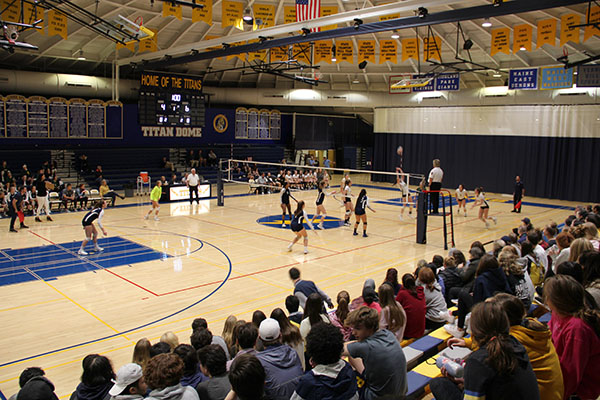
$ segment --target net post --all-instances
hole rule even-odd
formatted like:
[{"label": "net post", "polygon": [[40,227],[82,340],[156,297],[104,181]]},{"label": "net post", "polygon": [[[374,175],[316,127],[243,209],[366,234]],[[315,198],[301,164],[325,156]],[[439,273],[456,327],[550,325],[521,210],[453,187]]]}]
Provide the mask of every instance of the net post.
[{"label": "net post", "polygon": [[427,220],[428,192],[419,192],[417,199],[417,206],[416,219],[417,225],[416,238],[416,242],[420,244],[426,244]]},{"label": "net post", "polygon": [[222,161],[219,162],[219,167],[217,171],[217,206],[221,206],[220,207],[224,206],[224,197],[223,178]]}]

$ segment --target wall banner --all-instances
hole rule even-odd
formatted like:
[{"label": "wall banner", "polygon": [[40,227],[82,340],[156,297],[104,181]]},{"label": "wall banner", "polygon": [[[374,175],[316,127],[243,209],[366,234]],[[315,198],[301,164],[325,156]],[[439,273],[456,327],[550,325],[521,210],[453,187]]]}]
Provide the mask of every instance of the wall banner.
[{"label": "wall banner", "polygon": [[435,91],[458,91],[460,88],[460,73],[451,73],[449,74],[440,74],[435,80]]},{"label": "wall banner", "polygon": [[[414,92],[427,92],[434,91],[435,89],[435,79],[432,79],[427,85],[420,87],[413,87],[412,90]],[[428,74],[426,75],[413,75],[413,78],[427,78],[432,76],[434,75]]]},{"label": "wall banner", "polygon": [[580,65],[578,68],[577,83],[577,87],[600,87],[600,65]]},{"label": "wall banner", "polygon": [[540,89],[544,90],[551,89],[556,89],[571,88],[573,85],[573,68],[566,69],[560,65],[556,67],[545,67],[541,68],[541,78]]},{"label": "wall banner", "polygon": [[518,89],[533,90],[537,89],[538,85],[538,68],[533,68],[529,69],[525,69],[509,70],[509,89],[512,90]]}]

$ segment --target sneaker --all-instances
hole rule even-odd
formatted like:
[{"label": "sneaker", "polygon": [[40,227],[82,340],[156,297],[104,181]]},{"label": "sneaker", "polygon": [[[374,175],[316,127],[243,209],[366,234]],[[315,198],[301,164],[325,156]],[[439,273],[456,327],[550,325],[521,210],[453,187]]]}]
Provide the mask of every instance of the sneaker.
[{"label": "sneaker", "polygon": [[344,226],[350,226],[350,223],[346,221],[345,223],[344,221]]},{"label": "sneaker", "polygon": [[84,255],[82,256],[88,255],[88,253],[82,249],[79,249],[77,253],[79,255]]},{"label": "sneaker", "polygon": [[485,224],[486,228],[489,228],[490,226],[489,222],[486,221]]},{"label": "sneaker", "polygon": [[399,220],[402,221],[403,221],[403,215],[399,215]]},{"label": "sneaker", "polygon": [[51,217],[49,216],[47,216],[46,219],[48,221],[53,221]]},{"label": "sneaker", "polygon": [[285,228],[286,226],[285,222],[284,224],[281,225],[282,228]]},{"label": "sneaker", "polygon": [[352,234],[355,236],[359,235],[358,234],[356,231]]},{"label": "sneaker", "polygon": [[453,324],[454,320],[454,316],[452,315],[450,311],[444,312],[445,311],[440,311],[439,313],[439,317],[443,319],[450,324]]},{"label": "sneaker", "polygon": [[364,237],[368,237],[369,236],[365,233],[364,232],[362,236]]},{"label": "sneaker", "polygon": [[460,330],[456,325],[452,324],[447,324],[442,327],[446,330],[446,332],[457,338],[462,338],[464,335],[464,331]]},{"label": "sneaker", "polygon": [[144,218],[146,220],[150,219],[149,218],[149,215],[145,215]]},{"label": "sneaker", "polygon": [[515,209],[514,209],[510,212],[515,213],[518,211]]},{"label": "sneaker", "polygon": [[492,219],[495,225],[496,223],[497,225],[497,218],[496,217],[492,217]]},{"label": "sneaker", "polygon": [[36,215],[35,220],[37,222],[42,222],[42,220],[38,217]]},{"label": "sneaker", "polygon": [[17,233],[18,231],[16,229],[12,228],[13,229],[9,229],[9,232],[13,232]]},{"label": "sneaker", "polygon": [[322,223],[318,225],[318,228],[322,230],[324,229],[324,227]]},{"label": "sneaker", "polygon": [[105,249],[101,247],[96,245],[94,248],[94,250],[100,252],[104,250]]},{"label": "sneaker", "polygon": [[308,252],[309,252],[307,248],[304,249],[304,254],[308,254]]},{"label": "sneaker", "polygon": [[157,216],[155,216],[154,219],[155,221],[159,221],[159,217]]},{"label": "sneaker", "polygon": [[467,217],[467,212],[465,210],[464,216]]},{"label": "sneaker", "polygon": [[293,246],[291,243],[289,246],[288,244],[287,251],[290,252],[292,251],[292,246]]},{"label": "sneaker", "polygon": [[20,226],[22,228],[28,229],[29,227],[23,223],[21,223]]}]

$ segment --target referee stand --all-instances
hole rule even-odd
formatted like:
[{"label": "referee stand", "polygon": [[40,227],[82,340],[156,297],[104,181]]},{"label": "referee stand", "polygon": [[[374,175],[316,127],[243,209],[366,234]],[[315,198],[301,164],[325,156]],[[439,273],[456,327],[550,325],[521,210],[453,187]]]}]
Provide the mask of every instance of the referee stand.
[{"label": "referee stand", "polygon": [[[452,203],[452,196],[450,191],[441,189],[442,190],[435,190],[423,191],[418,194],[417,203],[417,223],[416,242],[420,244],[427,244],[427,223],[429,215],[440,215],[438,214],[433,214],[431,208],[430,193],[439,193],[439,198],[441,202],[442,215],[443,219],[443,227],[444,249],[448,251],[448,236],[450,236],[450,242],[452,247],[455,247],[453,220]],[[446,206],[446,200],[448,200],[448,206]]]}]

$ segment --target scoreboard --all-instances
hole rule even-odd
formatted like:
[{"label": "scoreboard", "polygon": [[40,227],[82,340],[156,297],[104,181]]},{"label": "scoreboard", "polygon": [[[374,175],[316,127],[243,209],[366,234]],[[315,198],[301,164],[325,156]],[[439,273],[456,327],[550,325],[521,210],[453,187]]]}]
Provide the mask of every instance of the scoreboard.
[{"label": "scoreboard", "polygon": [[191,127],[205,127],[205,97],[202,93],[202,83],[200,78],[187,75],[157,73],[152,72],[142,72],[138,106],[139,123],[143,126]]}]

